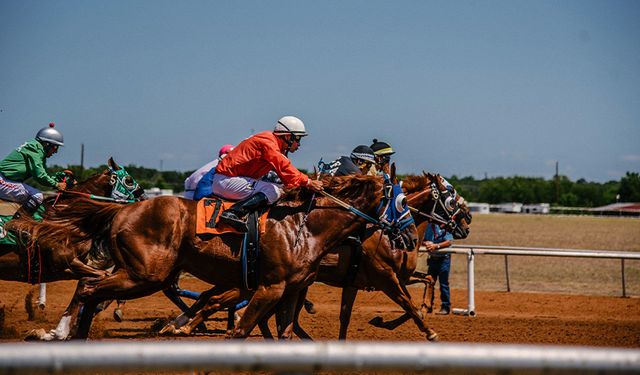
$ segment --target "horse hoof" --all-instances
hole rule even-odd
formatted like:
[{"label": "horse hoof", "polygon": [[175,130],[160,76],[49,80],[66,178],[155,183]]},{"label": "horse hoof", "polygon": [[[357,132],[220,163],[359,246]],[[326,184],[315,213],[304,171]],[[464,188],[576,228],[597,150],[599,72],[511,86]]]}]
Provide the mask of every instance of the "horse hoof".
[{"label": "horse hoof", "polygon": [[47,339],[48,337],[47,333],[44,329],[40,328],[38,329],[33,329],[28,332],[24,339],[24,341],[50,341],[51,339],[52,338]]},{"label": "horse hoof", "polygon": [[439,335],[435,332],[431,332],[427,335],[427,339],[432,342],[435,342],[439,341]]},{"label": "horse hoof", "polygon": [[382,327],[384,322],[382,317],[381,316],[377,316],[375,317],[369,321],[369,325],[370,324],[376,327]]},{"label": "horse hoof", "polygon": [[123,312],[120,308],[116,308],[113,313],[113,317],[115,321],[120,322],[124,321],[123,320]]},{"label": "horse hoof", "polygon": [[170,335],[175,334],[176,330],[177,331],[174,325],[172,324],[167,324],[169,325],[165,325],[159,332],[160,335]]}]

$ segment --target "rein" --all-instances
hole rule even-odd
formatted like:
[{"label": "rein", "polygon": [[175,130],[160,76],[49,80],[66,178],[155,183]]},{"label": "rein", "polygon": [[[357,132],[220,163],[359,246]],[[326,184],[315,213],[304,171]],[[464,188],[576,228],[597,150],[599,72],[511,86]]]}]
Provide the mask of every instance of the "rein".
[{"label": "rein", "polygon": [[127,199],[111,198],[111,197],[100,196],[92,194],[74,191],[66,190],[59,192],[59,194],[66,194],[77,195],[87,197],[91,199],[101,201],[105,201],[117,203],[133,203],[137,202],[137,200]]},{"label": "rein", "polygon": [[366,214],[354,207],[334,196],[330,194],[325,191],[320,191],[319,193],[332,200],[336,203],[343,208],[368,221],[372,223],[385,229],[392,228],[392,225],[382,221],[377,220]]}]

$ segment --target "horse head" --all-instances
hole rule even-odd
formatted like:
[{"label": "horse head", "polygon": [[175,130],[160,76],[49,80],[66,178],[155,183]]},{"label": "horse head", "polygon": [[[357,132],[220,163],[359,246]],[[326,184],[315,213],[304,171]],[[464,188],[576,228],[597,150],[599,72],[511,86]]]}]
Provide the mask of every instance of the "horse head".
[{"label": "horse head", "polygon": [[342,207],[371,224],[381,229],[387,234],[394,244],[404,248],[412,248],[419,240],[416,228],[408,208],[406,199],[393,170],[391,175],[386,175],[382,178],[378,176],[368,176],[356,175],[340,177],[324,177],[325,190],[322,194],[335,201]]},{"label": "horse head", "polygon": [[144,190],[132,176],[128,172],[124,167],[117,164],[111,156],[108,160],[107,167],[104,171],[93,176],[81,183],[78,183],[73,189],[73,191],[98,195],[116,200],[145,200]]},{"label": "horse head", "polygon": [[412,208],[412,212],[421,218],[439,225],[452,234],[457,239],[463,239],[467,237],[469,233],[469,226],[471,219],[471,215],[464,199],[456,193],[455,189],[449,184],[444,181],[440,175],[423,172],[423,176],[412,177],[408,178],[404,186],[406,191],[409,195],[409,204]]}]

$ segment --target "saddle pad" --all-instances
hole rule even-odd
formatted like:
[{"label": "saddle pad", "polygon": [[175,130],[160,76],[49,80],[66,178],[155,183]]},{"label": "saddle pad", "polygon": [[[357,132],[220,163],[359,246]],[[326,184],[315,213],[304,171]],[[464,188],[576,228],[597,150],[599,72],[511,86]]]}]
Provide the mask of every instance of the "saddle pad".
[{"label": "saddle pad", "polygon": [[[225,223],[219,223],[218,220],[220,213],[232,206],[235,202],[226,201],[214,198],[203,198],[197,202],[196,221],[196,234],[210,234],[219,235],[225,233],[241,233]],[[268,210],[260,217],[260,230],[262,234],[264,231]],[[210,224],[212,217],[215,224],[212,228]]]},{"label": "saddle pad", "polygon": [[21,204],[20,203],[4,201],[0,201],[0,216],[13,216],[18,210],[21,206]]}]

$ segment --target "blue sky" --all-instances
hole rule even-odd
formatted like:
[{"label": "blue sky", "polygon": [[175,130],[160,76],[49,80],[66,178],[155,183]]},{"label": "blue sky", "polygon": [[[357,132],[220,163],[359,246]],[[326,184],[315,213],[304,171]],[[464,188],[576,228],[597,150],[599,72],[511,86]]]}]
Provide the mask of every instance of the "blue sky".
[{"label": "blue sky", "polygon": [[194,170],[211,159],[222,144],[237,143],[255,132],[268,129],[283,115],[296,115],[304,121],[310,134],[292,159],[297,167],[310,169],[322,157],[326,161],[348,154],[357,144],[369,144],[374,137],[389,142],[397,152],[395,160],[401,173],[438,172],[446,176],[533,176],[551,178],[558,160],[561,174],[593,181],[617,180],[627,171],[640,171],[640,2],[634,1],[190,1],[0,1],[0,152],[3,156],[52,120],[65,135],[66,147],[49,161],[53,164],[80,164],[80,144],[85,144],[85,166],[103,164],[112,154],[119,162],[169,170]]}]

